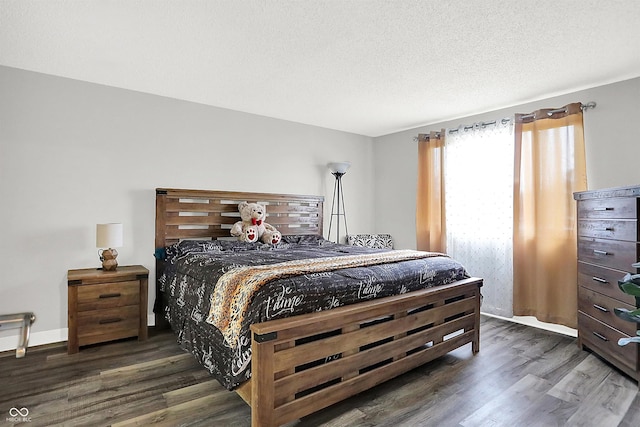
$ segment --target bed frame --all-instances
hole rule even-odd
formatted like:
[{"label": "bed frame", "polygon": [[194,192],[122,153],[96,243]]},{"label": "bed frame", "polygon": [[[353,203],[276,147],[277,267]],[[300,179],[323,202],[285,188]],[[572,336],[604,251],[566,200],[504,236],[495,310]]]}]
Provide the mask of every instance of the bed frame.
[{"label": "bed frame", "polygon": [[[351,305],[330,310],[285,318],[252,325],[252,379],[234,390],[252,407],[252,426],[277,426],[305,416],[386,381],[469,343],[475,355],[479,350],[480,300],[481,278],[470,278],[446,285]],[[267,205],[268,221],[284,235],[297,234],[323,234],[323,197],[297,195],[219,191],[160,189],[156,191],[156,251],[183,239],[214,239],[228,237],[230,228],[239,218],[237,204],[241,201],[258,202]],[[156,324],[165,324],[163,296],[156,283]],[[162,259],[156,259],[156,278],[160,277],[163,266]]]}]

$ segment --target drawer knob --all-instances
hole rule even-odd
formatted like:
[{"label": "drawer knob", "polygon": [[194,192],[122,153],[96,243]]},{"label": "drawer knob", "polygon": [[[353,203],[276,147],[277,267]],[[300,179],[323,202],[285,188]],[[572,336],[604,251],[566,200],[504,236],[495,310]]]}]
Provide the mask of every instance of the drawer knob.
[{"label": "drawer knob", "polygon": [[610,255],[610,253],[606,251],[594,249],[594,251],[593,249],[594,254],[603,255]]},{"label": "drawer knob", "polygon": [[112,298],[117,298],[121,296],[121,293],[111,293],[107,294],[102,294],[98,297],[101,299]]},{"label": "drawer knob", "polygon": [[609,311],[608,309],[599,305],[595,304],[593,304],[593,307],[603,312],[608,313]]},{"label": "drawer knob", "polygon": [[596,211],[607,211],[614,210],[614,208],[612,207],[594,207],[593,210]]},{"label": "drawer knob", "polygon": [[114,318],[109,318],[101,319],[99,320],[99,324],[104,324],[115,323],[119,322],[123,320],[124,319],[116,317]]},{"label": "drawer knob", "polygon": [[593,275],[592,280],[598,282],[602,284],[607,284],[610,283],[606,280],[602,278],[595,276],[594,277]]},{"label": "drawer knob", "polygon": [[594,331],[593,334],[594,335],[604,341],[608,341],[610,340],[603,335],[599,333]]}]

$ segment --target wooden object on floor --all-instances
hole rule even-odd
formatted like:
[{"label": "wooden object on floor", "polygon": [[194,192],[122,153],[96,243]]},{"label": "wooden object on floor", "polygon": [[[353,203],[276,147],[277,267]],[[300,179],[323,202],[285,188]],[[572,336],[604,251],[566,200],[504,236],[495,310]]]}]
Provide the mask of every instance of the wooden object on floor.
[{"label": "wooden object on floor", "polygon": [[[252,325],[252,368],[251,393],[246,385],[239,387],[239,395],[251,405],[253,413],[253,425],[266,427],[304,416],[385,381],[470,342],[473,355],[479,351],[480,289],[483,279],[469,278],[448,285],[355,304],[342,308],[303,315]],[[230,227],[238,220],[237,205],[240,201],[258,202],[266,205],[268,223],[272,224],[284,235],[322,235],[323,197],[280,194],[170,189],[156,190],[156,253],[163,251],[166,246],[188,238],[212,239],[229,236]],[[340,358],[297,374],[296,368],[304,364],[311,353],[316,360],[339,355]],[[331,330],[342,331],[337,337],[322,338],[303,347],[295,341],[299,338],[306,338]],[[164,313],[164,296],[157,282],[155,314]],[[156,279],[162,277],[163,261],[156,260]],[[381,319],[390,320],[382,324],[363,327],[368,321],[373,323]],[[382,363],[372,366],[367,364],[369,356]],[[305,397],[316,386],[323,389]],[[446,339],[445,335],[457,333],[461,335]],[[387,364],[387,354],[394,360]],[[196,229],[184,225],[199,225]]]},{"label": "wooden object on floor", "polygon": [[118,339],[138,336],[139,341],[147,339],[148,269],[139,265],[123,266],[114,271],[105,271],[101,269],[77,269],[68,271],[68,354],[79,352],[79,347]]},{"label": "wooden object on floor", "polygon": [[620,319],[614,314],[614,308],[625,308],[633,310],[637,307],[635,298],[624,293],[618,288],[618,282],[627,272],[638,273],[631,265],[639,260],[638,214],[640,197],[640,186],[580,192],[573,194],[577,201],[578,227],[578,344],[593,351],[637,381],[640,379],[640,363],[638,345],[634,343],[623,346],[618,346],[618,339],[637,335],[638,324]]}]

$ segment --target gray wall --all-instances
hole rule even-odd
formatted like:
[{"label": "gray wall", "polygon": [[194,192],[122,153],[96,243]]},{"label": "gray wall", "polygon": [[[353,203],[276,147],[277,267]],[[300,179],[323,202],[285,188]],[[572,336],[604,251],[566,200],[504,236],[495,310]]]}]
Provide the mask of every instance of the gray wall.
[{"label": "gray wall", "polygon": [[[95,241],[95,223],[122,222],[125,228],[125,246],[119,249],[119,264],[142,264],[151,270],[150,284],[154,283],[154,200],[156,187],[190,188],[325,195],[326,236],[334,179],[325,166],[329,161],[351,160],[352,166],[343,180],[350,232],[369,232],[373,227],[373,153],[372,138],[145,94],[0,66],[0,240],[0,314],[34,310],[37,317],[30,344],[66,340],[67,314],[67,294],[66,275],[68,269],[99,267]],[[0,351],[16,346],[16,329],[0,333]],[[155,294],[152,284],[147,308],[150,314]]]},{"label": "gray wall", "polygon": [[[511,116],[515,113],[527,113],[541,108],[560,107],[569,103],[595,101],[598,107],[586,111],[584,117],[588,189],[597,189],[640,184],[640,133],[635,125],[640,118],[640,78],[629,80],[517,106],[421,127],[380,137],[374,139],[374,162],[376,195],[375,204],[375,232],[392,233],[397,248],[415,248],[415,200],[417,173],[417,144],[412,139],[419,133],[471,124],[475,122],[492,120]],[[469,179],[489,165],[479,163],[477,169],[469,172]]]}]

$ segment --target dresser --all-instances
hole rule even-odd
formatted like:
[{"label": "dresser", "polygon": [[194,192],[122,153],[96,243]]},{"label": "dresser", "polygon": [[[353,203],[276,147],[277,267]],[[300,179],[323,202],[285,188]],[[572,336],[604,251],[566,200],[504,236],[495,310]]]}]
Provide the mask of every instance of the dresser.
[{"label": "dresser", "polygon": [[617,283],[627,272],[638,273],[631,265],[639,261],[638,215],[640,196],[640,186],[589,191],[574,193],[574,198],[577,202],[578,234],[578,345],[594,352],[637,381],[640,380],[639,345],[634,343],[623,346],[618,346],[618,338],[636,336],[638,324],[620,319],[614,314],[614,308],[626,308],[631,310],[636,308],[635,298],[620,291]]},{"label": "dresser", "polygon": [[148,335],[147,329],[148,269],[139,265],[118,267],[116,271],[105,271],[97,268],[68,270],[68,354],[79,352],[79,347],[123,338],[136,337],[140,340],[146,340]]}]

